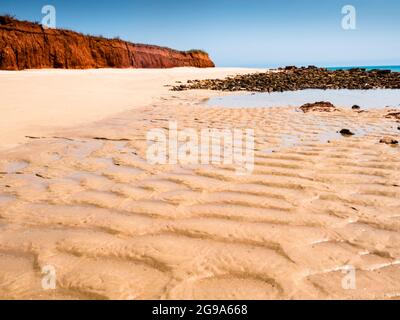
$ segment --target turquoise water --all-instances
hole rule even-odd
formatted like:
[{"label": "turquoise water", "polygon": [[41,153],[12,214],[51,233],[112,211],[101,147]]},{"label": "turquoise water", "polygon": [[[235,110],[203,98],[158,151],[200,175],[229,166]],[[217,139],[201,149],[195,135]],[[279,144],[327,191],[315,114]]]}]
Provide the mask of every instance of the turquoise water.
[{"label": "turquoise water", "polygon": [[400,72],[400,66],[360,66],[354,67],[354,66],[352,67],[329,67],[326,69],[331,70],[346,70],[354,68],[363,68],[367,70],[371,70],[375,69],[382,70],[390,70],[393,72]]}]

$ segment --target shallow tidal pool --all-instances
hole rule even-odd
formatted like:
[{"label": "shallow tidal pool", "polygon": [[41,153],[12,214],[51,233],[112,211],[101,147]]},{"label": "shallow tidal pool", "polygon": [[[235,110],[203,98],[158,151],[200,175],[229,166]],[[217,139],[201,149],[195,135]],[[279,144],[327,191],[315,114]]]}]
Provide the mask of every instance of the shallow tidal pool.
[{"label": "shallow tidal pool", "polygon": [[339,107],[351,108],[352,106],[357,105],[364,109],[384,108],[388,107],[393,108],[400,108],[400,90],[396,89],[353,90],[344,89],[340,90],[330,90],[308,89],[307,90],[267,93],[241,93],[226,96],[209,98],[208,106],[214,106],[232,108],[242,108],[247,107],[251,108],[274,107],[285,107],[290,106],[295,107],[299,107],[307,103],[312,103],[320,101],[328,101]]}]

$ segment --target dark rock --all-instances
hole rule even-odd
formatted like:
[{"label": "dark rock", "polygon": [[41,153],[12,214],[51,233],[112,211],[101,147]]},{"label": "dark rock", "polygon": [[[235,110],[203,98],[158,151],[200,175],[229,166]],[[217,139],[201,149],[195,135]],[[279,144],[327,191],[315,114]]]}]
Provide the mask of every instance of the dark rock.
[{"label": "dark rock", "polygon": [[357,105],[353,105],[352,108],[354,110],[360,110],[361,108],[361,107]]},{"label": "dark rock", "polygon": [[354,73],[355,72],[363,72],[367,70],[364,68],[352,68],[347,71]]},{"label": "dark rock", "polygon": [[398,145],[399,143],[398,141],[390,137],[385,137],[381,139],[380,142],[381,143],[391,145]]},{"label": "dark rock", "polygon": [[309,103],[302,106],[300,108],[304,113],[313,112],[333,112],[338,110],[336,108],[332,103],[328,102],[320,101],[322,102]]},{"label": "dark rock", "polygon": [[378,70],[376,73],[381,76],[384,75],[390,74],[391,72],[391,70]]},{"label": "dark rock", "polygon": [[351,136],[356,135],[348,129],[342,129],[339,133],[344,136]]},{"label": "dark rock", "polygon": [[387,113],[386,118],[392,118],[400,120],[400,112],[393,112],[388,114]]}]

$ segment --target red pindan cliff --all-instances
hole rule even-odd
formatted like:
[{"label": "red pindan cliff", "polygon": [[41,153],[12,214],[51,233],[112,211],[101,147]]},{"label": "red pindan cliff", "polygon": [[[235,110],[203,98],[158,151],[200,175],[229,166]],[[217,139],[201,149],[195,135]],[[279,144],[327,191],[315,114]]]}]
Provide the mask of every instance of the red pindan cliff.
[{"label": "red pindan cliff", "polygon": [[15,70],[49,68],[79,69],[98,68],[161,68],[184,67],[215,67],[207,53],[195,50],[185,52],[151,45],[135,44],[117,39],[107,39],[100,37],[88,36],[68,30],[46,29],[39,24],[16,20],[10,17],[0,16],[0,70]]}]

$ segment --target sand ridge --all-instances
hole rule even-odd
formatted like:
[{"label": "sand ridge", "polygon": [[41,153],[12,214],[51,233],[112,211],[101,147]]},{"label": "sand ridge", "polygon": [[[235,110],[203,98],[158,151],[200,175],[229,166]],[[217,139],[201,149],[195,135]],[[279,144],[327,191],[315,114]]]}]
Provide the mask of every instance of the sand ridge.
[{"label": "sand ridge", "polygon": [[[189,91],[156,98],[145,106],[117,114],[86,126],[71,127],[29,139],[26,144],[0,154],[0,297],[31,299],[288,299],[397,299],[400,295],[400,185],[399,148],[378,143],[386,134],[400,139],[396,120],[385,118],[386,111],[378,110],[361,113],[343,109],[333,113],[303,113],[293,108],[226,109],[206,106],[206,98],[218,94],[205,91]],[[145,158],[147,146],[146,133],[153,128],[166,128],[169,121],[176,121],[181,128],[255,128],[255,170],[251,175],[237,176],[230,165],[149,165]],[[41,287],[42,267],[52,265],[57,270],[57,290],[44,292]],[[345,267],[351,265],[356,271],[356,288],[349,290],[342,287]],[[337,131],[343,128],[354,130],[357,135],[343,138]]]}]

